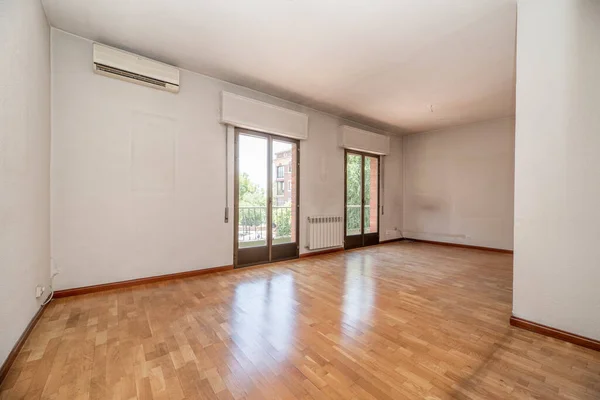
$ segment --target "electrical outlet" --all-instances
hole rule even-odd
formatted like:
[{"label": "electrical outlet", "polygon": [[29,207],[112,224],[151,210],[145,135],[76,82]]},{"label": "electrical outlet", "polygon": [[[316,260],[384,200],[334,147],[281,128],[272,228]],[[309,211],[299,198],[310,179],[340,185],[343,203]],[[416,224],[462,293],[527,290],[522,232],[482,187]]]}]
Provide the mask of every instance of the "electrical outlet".
[{"label": "electrical outlet", "polygon": [[36,294],[35,292],[36,298],[40,298],[44,292],[45,291],[45,287],[41,285],[37,285],[36,288]]},{"label": "electrical outlet", "polygon": [[392,229],[387,229],[385,232],[386,237],[395,238],[401,237],[402,234],[401,231],[399,231],[397,227],[393,227]]}]

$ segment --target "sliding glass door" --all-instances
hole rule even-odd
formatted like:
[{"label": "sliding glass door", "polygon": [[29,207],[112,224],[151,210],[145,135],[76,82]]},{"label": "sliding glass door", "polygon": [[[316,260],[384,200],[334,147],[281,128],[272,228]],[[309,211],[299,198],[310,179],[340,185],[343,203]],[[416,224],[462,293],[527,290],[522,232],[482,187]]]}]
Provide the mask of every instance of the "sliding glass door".
[{"label": "sliding glass door", "polygon": [[298,220],[299,211],[298,202],[299,160],[298,141],[267,134],[245,130],[236,130],[235,151],[235,224],[234,265],[238,267],[288,259],[297,257],[299,249]]},{"label": "sliding glass door", "polygon": [[379,243],[379,160],[379,156],[349,150],[345,150],[345,248],[350,249]]}]

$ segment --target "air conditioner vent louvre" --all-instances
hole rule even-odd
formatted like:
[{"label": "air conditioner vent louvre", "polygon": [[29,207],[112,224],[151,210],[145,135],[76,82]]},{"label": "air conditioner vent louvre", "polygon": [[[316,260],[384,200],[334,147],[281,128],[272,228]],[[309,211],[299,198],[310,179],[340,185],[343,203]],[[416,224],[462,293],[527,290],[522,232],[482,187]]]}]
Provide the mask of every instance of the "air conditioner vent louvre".
[{"label": "air conditioner vent louvre", "polygon": [[97,70],[98,70],[113,74],[140,81],[153,85],[162,87],[166,88],[167,82],[151,78],[116,68],[101,64],[95,63]]}]

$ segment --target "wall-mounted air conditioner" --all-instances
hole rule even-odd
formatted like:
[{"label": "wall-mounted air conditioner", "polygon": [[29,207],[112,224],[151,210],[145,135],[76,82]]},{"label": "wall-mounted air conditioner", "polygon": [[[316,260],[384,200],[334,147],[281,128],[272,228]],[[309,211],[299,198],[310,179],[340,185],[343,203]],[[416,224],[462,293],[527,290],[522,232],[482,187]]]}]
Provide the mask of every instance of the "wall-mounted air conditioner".
[{"label": "wall-mounted air conditioner", "polygon": [[146,86],[175,93],[179,92],[179,71],[177,68],[130,53],[99,44],[93,43],[93,55],[94,71],[99,74]]}]

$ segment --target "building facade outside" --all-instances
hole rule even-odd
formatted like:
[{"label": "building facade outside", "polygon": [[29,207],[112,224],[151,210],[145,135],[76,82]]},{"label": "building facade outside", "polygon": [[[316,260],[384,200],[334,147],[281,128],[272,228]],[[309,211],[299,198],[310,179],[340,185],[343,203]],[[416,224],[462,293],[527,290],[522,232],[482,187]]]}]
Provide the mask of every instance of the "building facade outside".
[{"label": "building facade outside", "polygon": [[289,223],[283,219],[289,220],[291,242],[296,241],[297,188],[296,175],[296,146],[294,143],[289,150],[279,151],[274,154],[273,162],[274,166],[273,173],[273,218],[275,225],[280,225]]}]

